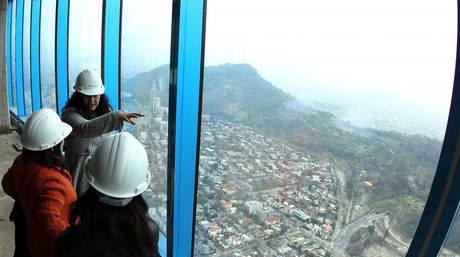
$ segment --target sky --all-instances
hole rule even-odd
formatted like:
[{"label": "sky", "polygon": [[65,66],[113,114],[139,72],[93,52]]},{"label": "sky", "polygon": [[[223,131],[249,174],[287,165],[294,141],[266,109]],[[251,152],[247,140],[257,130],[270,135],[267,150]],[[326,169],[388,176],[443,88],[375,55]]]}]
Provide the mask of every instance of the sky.
[{"label": "sky", "polygon": [[345,94],[381,94],[437,114],[447,118],[452,90],[456,48],[457,20],[456,2],[452,0],[381,0],[324,0],[320,1],[308,0],[208,0],[207,5],[206,48],[206,66],[228,63],[248,63],[255,67],[263,77],[285,91],[301,99],[307,100],[322,95],[334,95],[339,97]]},{"label": "sky", "polygon": [[171,18],[172,8],[172,0],[161,0],[157,1],[147,0],[131,0],[123,2],[122,47],[122,59],[126,61],[126,65],[122,65],[122,72],[126,74],[132,74],[138,72],[136,67],[145,67],[144,71],[149,71],[157,66],[169,63],[170,59]]},{"label": "sky", "polygon": [[[302,101],[317,100],[329,102],[357,102],[371,107],[380,98],[388,105],[404,105],[441,118],[445,122],[447,118],[452,90],[455,64],[457,21],[456,1],[450,0],[282,0],[207,0],[206,24],[205,67],[229,63],[247,63],[253,66],[266,80]],[[132,0],[123,2],[122,47],[122,77],[128,78],[139,72],[145,72],[169,62],[172,0]],[[90,30],[90,34],[78,36],[69,43],[78,44],[81,51],[99,56],[100,40],[91,40],[92,36],[98,38],[100,30]],[[75,20],[93,15],[99,25],[100,21],[94,13],[100,13],[102,1],[85,0],[77,6],[71,6],[71,12],[86,14],[79,16],[73,15]],[[75,22],[76,29],[81,28],[100,28],[81,22]],[[70,52],[70,61],[75,58]],[[92,43],[84,45],[82,41]]]}]

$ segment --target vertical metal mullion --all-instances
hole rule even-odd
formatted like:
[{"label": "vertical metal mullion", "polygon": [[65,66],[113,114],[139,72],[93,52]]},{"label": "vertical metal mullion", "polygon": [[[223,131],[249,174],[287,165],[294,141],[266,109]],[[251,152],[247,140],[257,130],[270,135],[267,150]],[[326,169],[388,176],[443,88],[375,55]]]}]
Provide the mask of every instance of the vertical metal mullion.
[{"label": "vertical metal mullion", "polygon": [[172,256],[192,256],[194,237],[193,233],[194,229],[195,192],[197,176],[199,135],[200,97],[201,93],[203,54],[203,31],[204,1],[181,0],[176,8],[180,8],[178,35],[175,39],[177,44],[177,69],[172,70],[172,81],[176,83],[177,96],[176,101],[174,166],[175,170],[174,177],[173,221]]},{"label": "vertical metal mullion", "polygon": [[55,65],[56,87],[56,91],[57,111],[61,116],[62,110],[68,98],[68,48],[69,14],[69,0],[60,0],[56,2],[57,6],[56,8],[57,12],[56,19],[56,29],[55,46],[56,50],[55,52],[56,56]]},{"label": "vertical metal mullion", "polygon": [[41,108],[42,104],[41,103],[40,80],[40,65],[39,58],[40,50],[39,52],[40,40],[40,16],[41,0],[33,0],[32,3],[30,37],[30,75],[31,79],[32,101],[32,111],[34,112]]},{"label": "vertical metal mullion", "polygon": [[175,148],[176,116],[177,90],[177,78],[179,33],[180,7],[180,0],[172,0],[172,7],[171,31],[170,62],[169,89],[169,99],[168,103],[169,107],[168,116],[168,147],[167,170],[167,239],[167,257],[173,257],[173,250],[174,214],[174,189],[175,167]]},{"label": "vertical metal mullion", "polygon": [[23,23],[24,0],[17,0],[16,5],[15,42],[15,62],[16,70],[15,68],[16,76],[16,81],[17,103],[17,113],[20,118],[24,117],[25,113],[25,102],[23,78]]},{"label": "vertical metal mullion", "polygon": [[120,85],[119,78],[119,73],[120,55],[119,57],[121,20],[120,14],[121,6],[121,0],[111,0],[109,1],[105,0],[103,6],[105,7],[103,11],[103,28],[102,43],[103,49],[102,63],[103,67],[101,68],[106,89],[106,94],[110,100],[111,104],[114,109],[119,109],[119,89]]},{"label": "vertical metal mullion", "polygon": [[119,17],[120,17],[119,26],[118,40],[119,42],[118,47],[119,45],[118,52],[118,83],[119,83],[117,95],[118,95],[118,107],[121,108],[121,75],[122,49],[122,32],[123,16],[123,0],[120,0],[120,4]]}]

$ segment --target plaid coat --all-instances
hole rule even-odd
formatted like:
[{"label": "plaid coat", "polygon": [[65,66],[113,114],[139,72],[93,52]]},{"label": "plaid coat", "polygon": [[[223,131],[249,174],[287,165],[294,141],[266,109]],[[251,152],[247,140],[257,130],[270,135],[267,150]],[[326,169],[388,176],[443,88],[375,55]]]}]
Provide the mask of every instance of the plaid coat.
[{"label": "plaid coat", "polygon": [[120,111],[112,111],[101,116],[92,118],[79,113],[75,108],[69,108],[63,111],[62,120],[70,125],[73,129],[70,135],[65,140],[65,161],[72,177],[72,185],[76,190],[79,197],[90,187],[83,171],[84,163],[87,158],[101,141],[114,130],[121,130],[123,126],[123,121],[120,120]]}]

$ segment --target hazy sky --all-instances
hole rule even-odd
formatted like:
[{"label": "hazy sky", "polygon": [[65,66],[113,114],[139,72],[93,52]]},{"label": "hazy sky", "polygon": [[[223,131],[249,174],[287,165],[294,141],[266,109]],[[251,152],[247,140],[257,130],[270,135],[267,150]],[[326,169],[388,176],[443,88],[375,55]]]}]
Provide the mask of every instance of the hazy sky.
[{"label": "hazy sky", "polygon": [[[455,63],[457,10],[455,0],[313,0],[207,0],[206,51],[206,66],[228,63],[248,63],[255,67],[263,77],[278,87],[302,100],[326,98],[339,101],[347,96],[385,96],[446,117],[450,103]],[[169,62],[171,18],[171,0],[130,0],[123,3],[122,70],[125,77],[140,71],[146,71]],[[85,17],[101,10],[101,1],[84,0],[79,7],[71,6],[75,13],[85,12]],[[70,43],[80,44],[81,49],[98,55],[98,51],[89,51],[94,44],[100,52],[100,39],[89,40],[88,36],[80,40],[93,43],[85,45],[73,39]],[[85,27],[85,23],[77,23],[77,27]],[[99,35],[100,31],[94,31],[90,34]]]},{"label": "hazy sky", "polygon": [[208,0],[207,5],[206,66],[227,63],[248,63],[254,66],[262,76],[278,87],[302,99],[317,97],[311,93],[335,92],[339,96],[343,93],[382,93],[445,116],[448,110],[452,90],[455,59],[457,23],[456,1],[450,0],[347,0],[314,0]]},{"label": "hazy sky", "polygon": [[168,64],[170,59],[171,18],[172,8],[172,0],[166,0],[156,1],[148,0],[123,1],[122,47],[122,74],[126,76],[130,76],[138,72],[140,67],[142,72],[149,71],[159,65]]}]

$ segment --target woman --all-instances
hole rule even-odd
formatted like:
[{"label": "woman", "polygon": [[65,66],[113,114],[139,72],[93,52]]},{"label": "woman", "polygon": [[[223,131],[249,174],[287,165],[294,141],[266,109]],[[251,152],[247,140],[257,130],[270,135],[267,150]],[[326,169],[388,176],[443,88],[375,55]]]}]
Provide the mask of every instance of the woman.
[{"label": "woman", "polygon": [[75,91],[66,104],[63,109],[63,121],[71,125],[73,130],[66,142],[65,160],[72,176],[72,183],[79,197],[86,191],[89,186],[86,178],[83,172],[83,167],[84,161],[103,138],[113,131],[122,129],[124,121],[135,125],[135,123],[132,119],[144,116],[138,113],[130,113],[122,111],[113,111],[105,94],[105,88],[99,75],[91,70],[84,70],[77,76],[75,86],[73,87]]},{"label": "woman", "polygon": [[91,187],[73,204],[69,216],[71,227],[59,237],[56,248],[56,257],[116,257],[120,256],[141,257],[149,257],[158,256],[158,227],[148,215],[148,206],[141,195],[148,187],[150,180],[147,154],[140,142],[127,132],[123,132],[109,136],[103,140],[85,162],[84,171]]},{"label": "woman", "polygon": [[57,113],[50,109],[45,108],[33,113],[26,121],[22,135],[23,152],[15,160],[3,178],[2,185],[4,192],[13,198],[22,208],[25,215],[25,237],[31,255],[35,257],[54,256],[54,248],[58,235],[69,226],[68,219],[69,207],[76,199],[76,194],[72,186],[70,174],[64,167],[64,159],[61,151],[66,137],[71,133],[72,129],[69,125],[61,121]]}]

